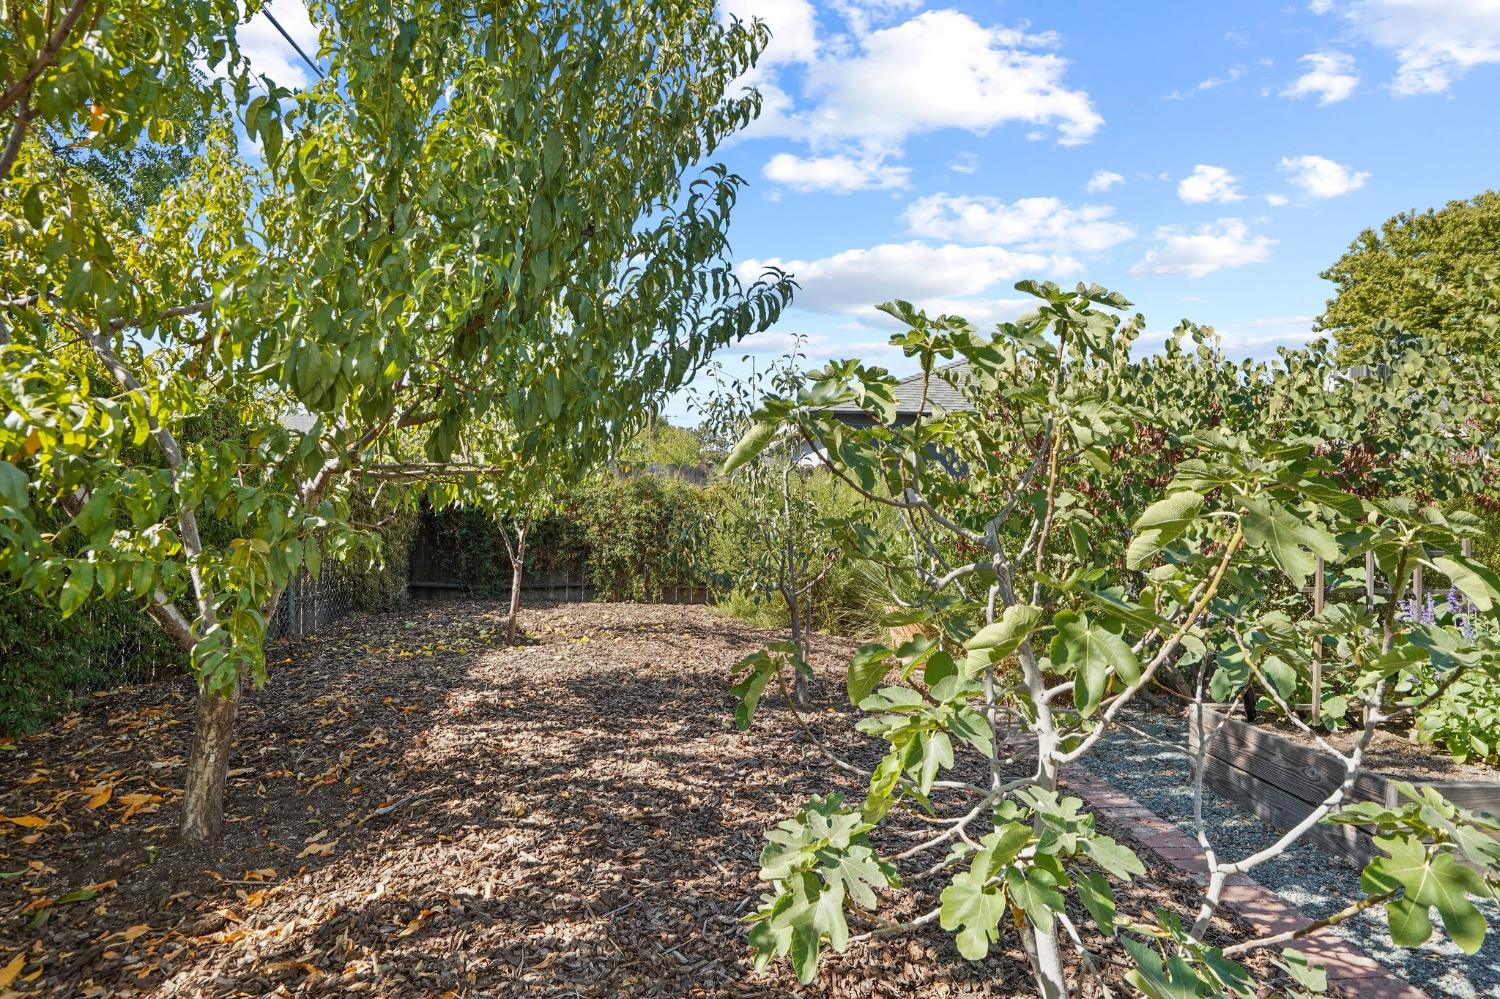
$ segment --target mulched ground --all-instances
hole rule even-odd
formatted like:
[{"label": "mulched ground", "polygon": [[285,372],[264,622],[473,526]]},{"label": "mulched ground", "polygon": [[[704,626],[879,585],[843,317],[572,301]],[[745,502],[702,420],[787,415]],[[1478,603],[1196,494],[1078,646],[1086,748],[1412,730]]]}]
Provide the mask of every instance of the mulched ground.
[{"label": "mulched ground", "polygon": [[[161,683],[111,692],[44,734],[0,751],[0,841],[0,972],[25,957],[10,987],[23,995],[641,996],[1005,996],[1030,994],[1029,978],[1013,936],[982,963],[965,962],[935,925],[917,936],[861,945],[826,960],[817,982],[803,990],[785,966],[753,971],[739,918],[758,901],[757,861],[764,830],[816,793],[861,791],[828,767],[772,702],[749,733],[735,732],[727,689],[732,663],[772,637],[695,607],[579,604],[523,612],[530,644],[506,650],[500,607],[449,602],[368,618],[272,649],[272,686],[248,695],[241,714],[224,840],[211,847],[187,848],[174,840],[180,784],[191,725],[191,690],[185,683]],[[853,759],[871,765],[879,748],[854,732],[841,681],[853,642],[817,640],[819,731]],[[1162,905],[1183,912],[1194,888],[1164,867],[1121,902],[1125,913]],[[907,919],[935,903],[920,892],[882,914]],[[931,827],[895,828],[879,845],[894,851]]]}]

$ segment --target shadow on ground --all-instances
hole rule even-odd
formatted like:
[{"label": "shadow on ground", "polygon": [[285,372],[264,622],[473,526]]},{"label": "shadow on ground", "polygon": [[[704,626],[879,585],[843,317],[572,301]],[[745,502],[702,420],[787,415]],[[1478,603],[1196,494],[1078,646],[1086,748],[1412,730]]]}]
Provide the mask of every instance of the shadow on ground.
[{"label": "shadow on ground", "polygon": [[[689,606],[569,605],[524,611],[522,624],[534,643],[503,649],[503,613],[496,605],[454,602],[361,619],[272,649],[272,685],[246,697],[232,768],[226,836],[214,847],[189,849],[174,841],[181,776],[192,723],[187,684],[154,684],[99,697],[81,714],[6,753],[0,815],[45,819],[46,826],[0,824],[0,967],[22,952],[26,962],[12,987],[24,995],[152,995],[779,996],[1007,996],[1030,991],[1010,949],[980,964],[963,962],[943,933],[861,947],[827,961],[815,984],[803,990],[786,969],[752,970],[739,917],[758,900],[757,859],[764,830],[812,795],[838,789],[857,795],[779,716],[735,733],[727,688],[731,664],[769,637]],[[839,704],[850,643],[826,639],[815,657],[825,704]],[[828,707],[814,723],[868,764],[874,761],[843,709]]]}]

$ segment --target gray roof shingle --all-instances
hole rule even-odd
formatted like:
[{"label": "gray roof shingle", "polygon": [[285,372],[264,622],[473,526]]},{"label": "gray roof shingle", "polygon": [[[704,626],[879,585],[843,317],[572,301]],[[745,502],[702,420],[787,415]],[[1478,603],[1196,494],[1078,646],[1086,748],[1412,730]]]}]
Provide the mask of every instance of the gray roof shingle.
[{"label": "gray roof shingle", "polygon": [[[959,361],[935,369],[927,388],[928,404],[924,415],[931,415],[935,405],[945,410],[956,411],[968,410],[973,408],[954,387],[937,375],[940,370],[960,374],[967,366],[967,361]],[[915,417],[920,402],[922,391],[922,376],[919,372],[900,381],[894,388],[898,417]],[[858,406],[852,404],[836,407],[832,412],[853,414],[861,412]]]}]

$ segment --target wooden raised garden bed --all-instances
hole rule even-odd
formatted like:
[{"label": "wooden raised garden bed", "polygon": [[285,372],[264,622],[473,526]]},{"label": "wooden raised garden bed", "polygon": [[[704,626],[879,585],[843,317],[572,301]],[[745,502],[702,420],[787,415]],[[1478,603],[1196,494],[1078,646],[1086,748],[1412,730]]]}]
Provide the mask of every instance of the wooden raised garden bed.
[{"label": "wooden raised garden bed", "polygon": [[[1204,732],[1220,726],[1209,742],[1204,775],[1205,786],[1281,831],[1295,825],[1342,783],[1346,772],[1338,758],[1236,718],[1227,718],[1214,708],[1204,708]],[[1361,827],[1321,823],[1313,827],[1307,838],[1328,852],[1361,865],[1377,854],[1368,832]],[[1417,787],[1430,786],[1454,803],[1468,809],[1500,816],[1500,781],[1447,781],[1414,779],[1407,782]],[[1394,805],[1402,800],[1389,779],[1376,772],[1362,772],[1346,801],[1368,800]],[[1199,726],[1194,718],[1190,725],[1190,748],[1198,750]]]}]

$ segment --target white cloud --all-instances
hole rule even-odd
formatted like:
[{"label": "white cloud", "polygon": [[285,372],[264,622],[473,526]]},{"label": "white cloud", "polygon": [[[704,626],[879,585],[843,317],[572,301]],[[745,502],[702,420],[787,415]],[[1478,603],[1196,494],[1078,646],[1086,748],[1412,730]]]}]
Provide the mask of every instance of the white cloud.
[{"label": "white cloud", "polygon": [[888,165],[880,155],[854,157],[842,155],[803,157],[783,152],[773,156],[764,167],[764,176],[772,182],[785,185],[799,191],[827,190],[837,193],[847,193],[860,190],[902,188],[908,185],[910,168]]},{"label": "white cloud", "polygon": [[970,152],[962,152],[947,164],[950,170],[963,174],[971,174],[977,172],[979,165],[979,159],[976,153]]},{"label": "white cloud", "polygon": [[721,0],[721,11],[747,21],[756,16],[766,23],[772,34],[772,38],[758,64],[758,70],[779,64],[808,62],[816,57],[819,46],[816,28],[816,12],[809,0]]},{"label": "white cloud", "polygon": [[824,313],[874,316],[874,305],[899,296],[925,308],[928,301],[952,301],[979,295],[998,283],[1025,277],[1062,277],[1080,272],[1081,264],[1071,257],[1018,251],[998,246],[931,245],[918,240],[848,250],[816,260],[752,259],[741,262],[740,273],[752,276],[761,273],[767,265],[779,267],[794,275],[800,286],[795,303],[798,308]]},{"label": "white cloud", "polygon": [[1135,237],[1135,231],[1129,226],[1111,220],[1114,208],[1090,204],[1075,208],[1054,197],[1023,198],[1010,203],[991,197],[938,194],[918,199],[908,206],[906,217],[908,229],[915,235],[937,239],[979,244],[1008,245],[1050,253],[1098,253]]},{"label": "white cloud", "polygon": [[1333,52],[1317,52],[1303,56],[1300,61],[1309,67],[1308,71],[1279,92],[1282,97],[1297,99],[1317,95],[1319,107],[1342,101],[1352,95],[1360,82],[1353,57],[1345,53]]},{"label": "white cloud", "polygon": [[1116,186],[1125,182],[1125,177],[1117,172],[1105,170],[1098,170],[1091,177],[1085,187],[1086,193],[1100,193],[1105,192]]},{"label": "white cloud", "polygon": [[1129,271],[1132,276],[1180,276],[1200,278],[1227,268],[1235,268],[1267,260],[1274,241],[1266,237],[1252,235],[1248,224],[1240,218],[1224,218],[1191,231],[1179,226],[1161,226],[1154,233],[1159,244]]},{"label": "white cloud", "polygon": [[930,299],[922,304],[922,308],[927,309],[927,315],[958,315],[973,324],[975,329],[988,330],[997,323],[1012,323],[1030,312],[1037,312],[1037,299]]},{"label": "white cloud", "polygon": [[1275,348],[1281,346],[1302,346],[1317,335],[1312,331],[1316,317],[1311,315],[1292,315],[1266,318],[1216,327],[1227,353],[1234,355],[1263,356],[1274,353]]},{"label": "white cloud", "polygon": [[1301,190],[1309,197],[1323,199],[1342,196],[1363,187],[1370,175],[1368,171],[1353,172],[1347,167],[1324,157],[1308,155],[1281,159],[1281,169],[1287,174],[1289,182]]},{"label": "white cloud", "polygon": [[1400,95],[1440,93],[1448,89],[1455,79],[1478,65],[1500,63],[1500,4],[1492,0],[1350,0],[1344,3],[1316,0],[1313,6],[1314,13],[1338,13],[1351,24],[1356,33],[1375,46],[1391,51],[1397,60],[1397,71],[1390,88]]},{"label": "white cloud", "polygon": [[[850,42],[846,52],[827,47],[806,58],[802,89],[803,109],[775,106],[752,127],[755,135],[777,135],[816,142],[847,141],[892,146],[916,135],[953,127],[979,133],[1014,121],[1054,129],[1063,144],[1085,142],[1103,123],[1086,92],[1065,86],[1066,61],[1051,50],[1058,38],[1001,27],[986,27],[956,10],[927,11],[905,22],[870,32]],[[775,71],[753,81],[778,91],[777,102],[787,93]]]},{"label": "white cloud", "polygon": [[1285,195],[1278,193],[1273,193],[1265,195],[1265,200],[1270,207],[1284,207],[1290,203],[1290,198]]},{"label": "white cloud", "polygon": [[1209,77],[1199,82],[1192,90],[1187,92],[1175,91],[1165,95],[1164,99],[1173,101],[1182,100],[1192,97],[1194,93],[1207,92],[1237,82],[1246,76],[1247,71],[1245,66],[1237,64],[1231,67],[1221,76]]},{"label": "white cloud", "polygon": [[[761,357],[781,357],[796,349],[809,361],[819,363],[834,359],[857,357],[867,360],[898,361],[903,355],[901,350],[885,341],[876,339],[853,341],[817,333],[788,333],[777,330],[766,330],[747,337],[736,344],[736,350]],[[880,332],[857,324],[856,329],[871,337],[878,336]]]},{"label": "white cloud", "polygon": [[[1268,357],[1274,354],[1276,348],[1285,346],[1299,347],[1315,337],[1311,327],[1316,318],[1308,315],[1288,315],[1213,326],[1224,350],[1231,357]],[[1171,335],[1171,330],[1160,328],[1144,332],[1140,341],[1143,346],[1158,346],[1164,344]],[[1201,300],[1190,296],[1184,302],[1196,303]]]},{"label": "white cloud", "polygon": [[1215,89],[1236,82],[1245,76],[1246,69],[1240,65],[1234,65],[1223,76],[1206,78],[1196,85],[1195,89],[1200,92]]},{"label": "white cloud", "polygon": [[1223,167],[1203,164],[1197,164],[1190,175],[1178,184],[1178,195],[1182,201],[1195,204],[1210,203],[1228,203],[1244,199],[1237,187],[1239,179]]},{"label": "white cloud", "polygon": [[[317,80],[315,74],[263,13],[258,13],[238,27],[237,36],[240,49],[249,61],[252,72],[267,75],[279,85],[294,89],[308,87]],[[319,33],[310,20],[305,3],[300,0],[272,0],[267,6],[270,12],[309,57],[316,60],[318,55]]]},{"label": "white cloud", "polygon": [[922,7],[923,0],[832,0],[832,7],[842,15],[854,33],[860,35],[867,33],[872,23],[885,22],[902,13]]}]

